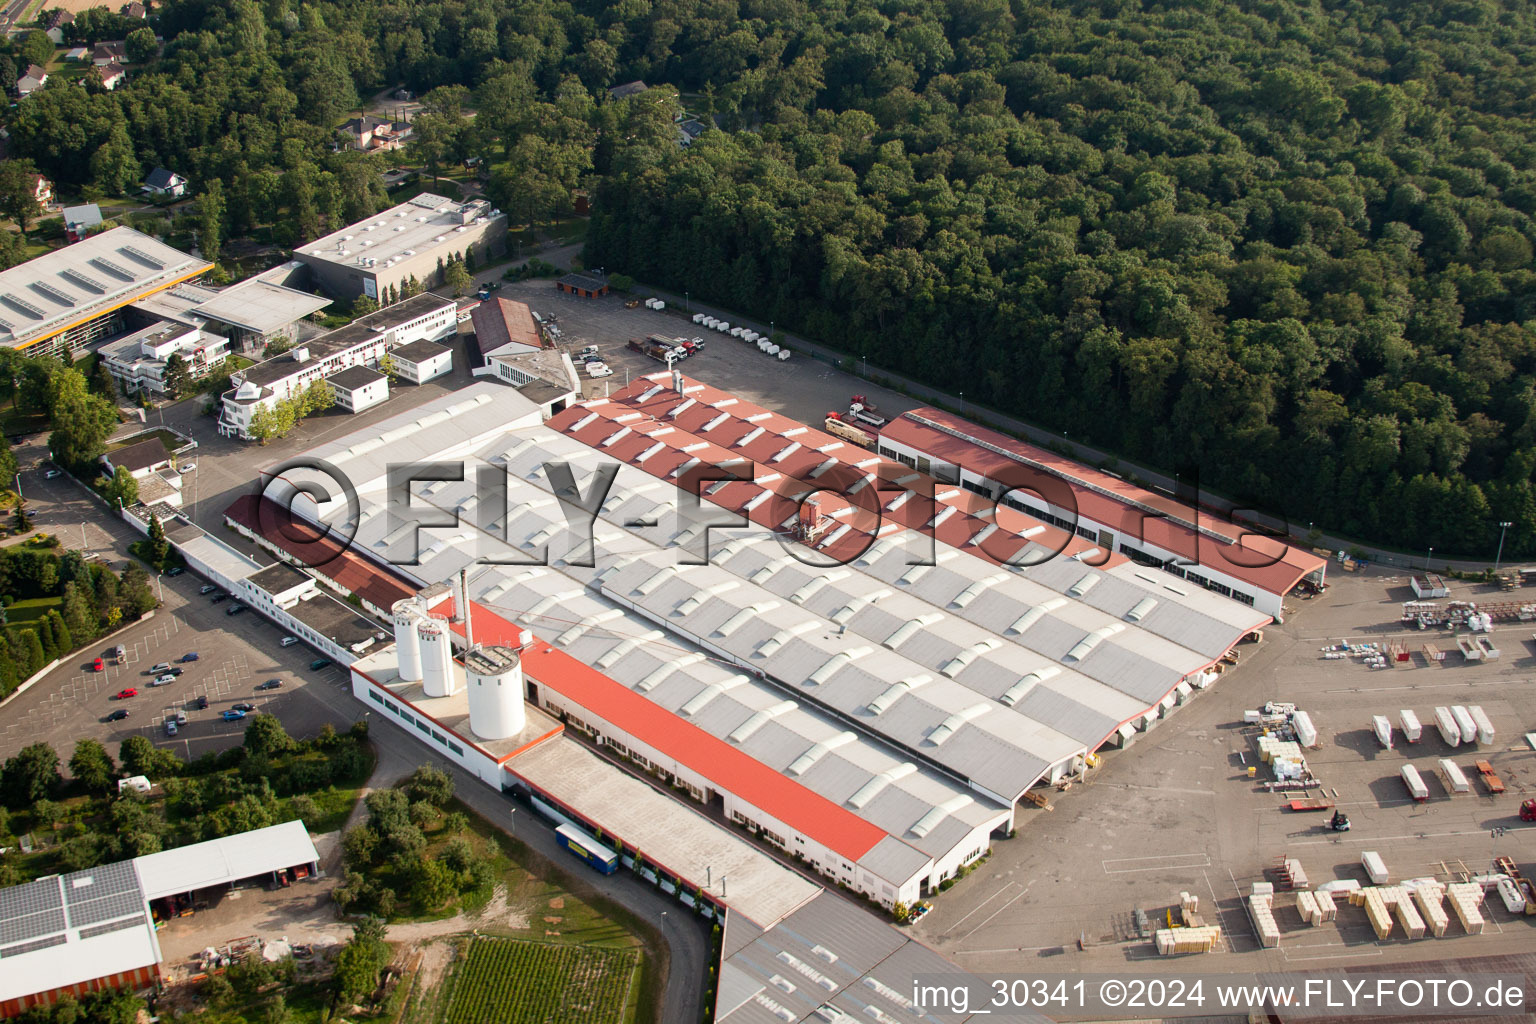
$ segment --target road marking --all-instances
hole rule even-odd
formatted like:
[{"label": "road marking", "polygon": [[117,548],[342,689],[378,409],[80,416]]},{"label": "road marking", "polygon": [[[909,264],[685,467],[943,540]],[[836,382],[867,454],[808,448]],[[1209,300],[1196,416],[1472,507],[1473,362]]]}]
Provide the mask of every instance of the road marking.
[{"label": "road marking", "polygon": [[[1348,837],[1340,836],[1333,838],[1310,840],[1292,840],[1292,845],[1317,845],[1353,842],[1366,844],[1406,840],[1415,840],[1452,837],[1485,835],[1490,831],[1486,829],[1475,829],[1433,833],[1418,833],[1394,836]],[[1536,831],[1536,826],[1504,826],[1509,831],[1517,832],[1526,831]]]},{"label": "road marking", "polygon": [[1020,892],[979,924],[964,935],[955,941],[962,942],[976,931],[984,927],[993,919],[1028,893],[1029,887],[1026,885]]},{"label": "road marking", "polygon": [[[1103,860],[1101,864],[1106,874],[1130,873],[1161,870],[1195,869],[1212,866],[1208,854],[1187,854],[1152,857],[1126,858]],[[1165,863],[1149,864],[1141,866],[1111,868],[1110,864],[1137,864],[1145,861],[1160,861]],[[1198,859],[1198,863],[1167,863],[1173,861],[1193,861]]]},{"label": "road marking", "polygon": [[951,927],[951,932],[971,916],[972,916],[993,899],[1017,884],[1016,882],[1010,881],[1003,886],[999,888],[990,895],[964,916],[956,921]]},{"label": "road marking", "polygon": [[1290,957],[1282,945],[1281,950],[1288,962],[1300,962],[1312,960],[1325,960],[1351,958],[1368,956],[1379,957],[1384,956],[1384,951],[1379,948],[1373,951],[1361,951],[1303,957]]}]

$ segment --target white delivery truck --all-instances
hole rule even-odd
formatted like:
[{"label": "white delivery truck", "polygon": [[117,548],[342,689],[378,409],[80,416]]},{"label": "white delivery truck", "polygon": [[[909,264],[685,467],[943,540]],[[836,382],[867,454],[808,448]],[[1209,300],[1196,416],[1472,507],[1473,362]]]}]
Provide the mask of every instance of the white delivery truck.
[{"label": "white delivery truck", "polygon": [[1420,774],[1414,765],[1406,764],[1401,767],[1400,774],[1403,779],[1412,799],[1417,802],[1425,802],[1428,798],[1428,790]]},{"label": "white delivery truck", "polygon": [[1449,757],[1438,761],[1438,773],[1449,794],[1454,795],[1470,793],[1471,789],[1469,781],[1463,771]]},{"label": "white delivery truck", "polygon": [[1390,877],[1384,862],[1378,853],[1374,851],[1364,851],[1361,857],[1361,863],[1372,883],[1378,885],[1386,884]]},{"label": "white delivery truck", "polygon": [[1458,725],[1449,708],[1442,706],[1438,706],[1433,710],[1437,727],[1444,742],[1450,746],[1458,746],[1462,740]]},{"label": "white delivery truck", "polygon": [[1460,705],[1449,708],[1460,733],[1461,743],[1476,743],[1477,727],[1466,708]]},{"label": "white delivery truck", "polygon": [[1406,739],[1410,744],[1419,742],[1422,733],[1422,727],[1415,713],[1411,710],[1404,709],[1399,711],[1399,722]]}]

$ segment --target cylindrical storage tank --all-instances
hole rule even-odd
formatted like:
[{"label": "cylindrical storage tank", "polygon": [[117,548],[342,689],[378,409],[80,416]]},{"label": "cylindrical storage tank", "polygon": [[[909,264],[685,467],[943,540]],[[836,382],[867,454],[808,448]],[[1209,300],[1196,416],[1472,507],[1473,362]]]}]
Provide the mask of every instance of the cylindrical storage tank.
[{"label": "cylindrical storage tank", "polygon": [[453,669],[451,633],[447,619],[440,616],[431,616],[420,623],[418,629],[420,640],[422,667],[421,679],[425,696],[430,697],[450,696],[456,690]]},{"label": "cylindrical storage tank", "polygon": [[499,646],[478,646],[465,655],[468,701],[471,731],[483,740],[500,740],[517,736],[527,725],[523,694],[523,677],[519,653],[511,648]]},{"label": "cylindrical storage tank", "polygon": [[419,614],[412,599],[405,599],[395,603],[392,609],[399,675],[402,681],[414,682],[422,680],[422,664],[418,628]]}]

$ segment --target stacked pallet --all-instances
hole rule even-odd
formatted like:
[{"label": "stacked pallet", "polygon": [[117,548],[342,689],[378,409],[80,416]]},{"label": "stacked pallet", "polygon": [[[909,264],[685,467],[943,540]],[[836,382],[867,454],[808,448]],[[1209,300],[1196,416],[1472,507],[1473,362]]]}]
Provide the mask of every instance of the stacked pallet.
[{"label": "stacked pallet", "polygon": [[1390,907],[1380,888],[1368,887],[1351,893],[1349,898],[1352,905],[1364,907],[1368,918],[1378,938],[1383,940],[1391,934],[1394,923]]},{"label": "stacked pallet", "polygon": [[1337,910],[1332,894],[1324,890],[1312,893],[1317,909],[1317,923],[1336,920]]},{"label": "stacked pallet", "polygon": [[1395,886],[1397,891],[1395,900],[1392,904],[1399,922],[1409,939],[1420,939],[1424,937],[1426,929],[1425,922],[1416,909],[1414,903],[1407,890]]},{"label": "stacked pallet", "polygon": [[1155,934],[1155,944],[1159,955],[1170,955],[1211,952],[1220,940],[1221,930],[1219,926],[1212,925],[1203,927],[1187,928],[1159,929]]},{"label": "stacked pallet", "polygon": [[1467,934],[1480,934],[1483,929],[1484,920],[1479,910],[1484,894],[1481,886],[1476,883],[1452,883],[1447,888],[1446,893],[1452,907]]},{"label": "stacked pallet", "polygon": [[1446,934],[1449,918],[1443,906],[1445,891],[1443,886],[1435,882],[1420,882],[1414,892],[1414,899],[1421,914],[1427,923],[1429,932],[1437,938],[1442,937]]},{"label": "stacked pallet", "polygon": [[1314,926],[1321,924],[1323,919],[1320,913],[1314,893],[1304,890],[1297,895],[1297,910],[1305,923]]},{"label": "stacked pallet", "polygon": [[1199,909],[1199,898],[1198,894],[1192,894],[1188,892],[1180,892],[1180,902],[1181,910],[1188,913],[1198,913]]},{"label": "stacked pallet", "polygon": [[1249,912],[1262,947],[1277,947],[1280,942],[1280,932],[1274,918],[1272,906],[1273,894],[1256,892],[1247,898]]}]

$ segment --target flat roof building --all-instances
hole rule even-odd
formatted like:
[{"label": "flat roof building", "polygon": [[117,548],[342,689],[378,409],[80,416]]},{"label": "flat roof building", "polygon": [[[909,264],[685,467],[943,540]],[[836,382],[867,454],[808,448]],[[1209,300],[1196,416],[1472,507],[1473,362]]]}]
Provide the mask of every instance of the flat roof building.
[{"label": "flat roof building", "polygon": [[418,385],[452,372],[453,368],[453,350],[444,344],[423,340],[419,340],[391,349],[388,353],[396,374],[400,379]]},{"label": "flat roof building", "polygon": [[290,273],[289,267],[280,267],[224,289],[194,308],[195,314],[221,327],[220,333],[228,334],[240,348],[263,344],[279,336],[285,336],[294,341],[292,324],[331,305],[331,300],[276,283],[269,277],[287,277]]},{"label": "flat roof building", "polygon": [[550,344],[536,322],[532,311],[526,303],[497,297],[481,303],[470,312],[475,352],[482,362],[472,369],[472,375],[490,377],[519,389],[544,409],[546,418],[566,409],[581,393],[580,381],[569,355]]},{"label": "flat roof building", "polygon": [[119,227],[89,237],[0,272],[0,344],[39,355],[55,355],[66,348],[77,353],[126,329],[119,312],[129,305],[182,282],[196,278],[212,268],[212,263],[183,253],[131,228]]},{"label": "flat roof building", "polygon": [[411,279],[428,288],[441,284],[441,267],[451,258],[471,254],[481,262],[505,249],[506,216],[484,199],[458,202],[430,193],[422,193],[413,199],[295,249],[294,257],[309,266],[318,284],[343,299],[363,295],[384,303],[391,294],[398,295]]}]

